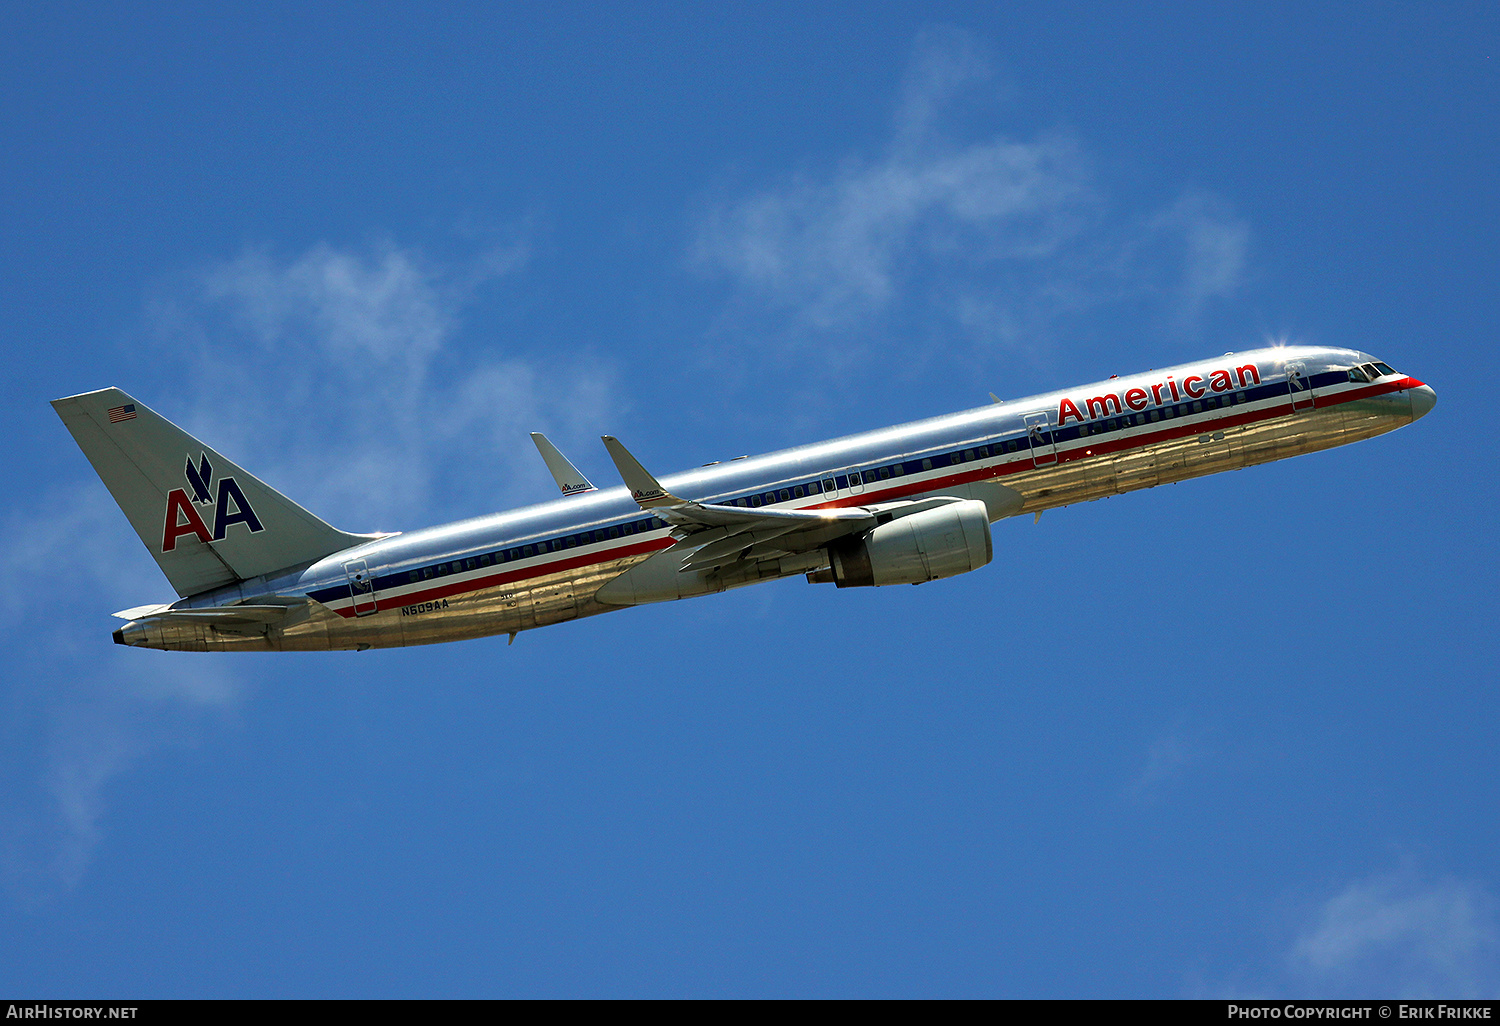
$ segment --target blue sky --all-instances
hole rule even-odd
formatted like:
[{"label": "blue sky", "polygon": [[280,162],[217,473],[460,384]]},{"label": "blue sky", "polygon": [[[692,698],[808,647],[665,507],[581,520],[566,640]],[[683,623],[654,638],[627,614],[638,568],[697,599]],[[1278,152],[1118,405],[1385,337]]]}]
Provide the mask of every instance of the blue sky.
[{"label": "blue sky", "polygon": [[[1495,995],[1500,989],[1493,425],[1489,424],[1500,148],[1494,5],[1036,5],[1031,9],[926,3],[840,6],[354,5],[199,7],[10,4],[0,66],[0,325],[6,348],[0,825],[0,991],[30,996],[991,995],[1012,996]],[[662,472],[1282,339],[1362,348],[1435,386],[1440,405],[1420,424],[1357,446],[996,525],[993,565],[929,587],[839,592],[794,580],[501,638],[409,651],[214,658],[114,647],[110,611],[171,597],[167,586],[45,401],[114,383],[343,528],[405,529],[550,497],[528,430],[546,430],[597,483],[614,480],[597,435],[613,432]]]}]

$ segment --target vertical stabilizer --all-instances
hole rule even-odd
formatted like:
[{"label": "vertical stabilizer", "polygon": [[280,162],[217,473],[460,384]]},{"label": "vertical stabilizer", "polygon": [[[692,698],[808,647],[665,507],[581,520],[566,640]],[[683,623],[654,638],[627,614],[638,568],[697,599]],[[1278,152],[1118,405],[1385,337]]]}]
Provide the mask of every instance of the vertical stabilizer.
[{"label": "vertical stabilizer", "polygon": [[54,408],[178,594],[185,596],[317,559],[370,539],[335,529],[120,390],[111,388],[52,401]]}]

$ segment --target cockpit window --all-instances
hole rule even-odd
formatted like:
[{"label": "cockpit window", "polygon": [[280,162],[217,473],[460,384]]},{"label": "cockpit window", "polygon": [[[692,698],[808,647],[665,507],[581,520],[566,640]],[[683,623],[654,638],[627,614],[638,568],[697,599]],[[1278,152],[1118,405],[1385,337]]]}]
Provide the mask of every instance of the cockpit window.
[{"label": "cockpit window", "polygon": [[1370,380],[1369,376],[1363,368],[1359,367],[1351,367],[1348,371],[1348,377],[1350,381],[1359,382],[1367,382]]},{"label": "cockpit window", "polygon": [[1398,373],[1387,364],[1376,362],[1373,366],[1377,369],[1380,375],[1392,375]]}]

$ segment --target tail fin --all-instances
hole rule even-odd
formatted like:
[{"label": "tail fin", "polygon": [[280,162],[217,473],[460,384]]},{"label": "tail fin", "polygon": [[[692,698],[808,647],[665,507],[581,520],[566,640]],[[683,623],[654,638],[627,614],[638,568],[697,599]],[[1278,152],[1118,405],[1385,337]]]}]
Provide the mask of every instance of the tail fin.
[{"label": "tail fin", "polygon": [[54,408],[178,594],[185,596],[317,559],[370,539],[335,529],[120,390],[111,388],[52,401]]}]

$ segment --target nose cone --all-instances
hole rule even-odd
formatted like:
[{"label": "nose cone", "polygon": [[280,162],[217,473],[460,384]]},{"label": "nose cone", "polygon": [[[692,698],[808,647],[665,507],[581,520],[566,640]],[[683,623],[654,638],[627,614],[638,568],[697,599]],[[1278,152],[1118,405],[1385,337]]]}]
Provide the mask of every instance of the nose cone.
[{"label": "nose cone", "polygon": [[1419,419],[1431,411],[1436,403],[1436,395],[1432,388],[1424,384],[1409,390],[1413,420]]}]

